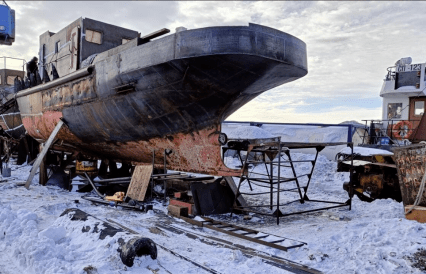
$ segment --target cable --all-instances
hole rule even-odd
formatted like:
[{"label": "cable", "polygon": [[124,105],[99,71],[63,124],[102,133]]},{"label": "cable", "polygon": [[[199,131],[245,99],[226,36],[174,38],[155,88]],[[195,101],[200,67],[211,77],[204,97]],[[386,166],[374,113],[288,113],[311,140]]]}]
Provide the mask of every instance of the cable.
[{"label": "cable", "polygon": [[426,178],[426,173],[425,173],[422,179],[416,199],[412,207],[411,206],[407,212],[405,212],[405,215],[409,214],[420,202],[421,202],[425,186]]}]

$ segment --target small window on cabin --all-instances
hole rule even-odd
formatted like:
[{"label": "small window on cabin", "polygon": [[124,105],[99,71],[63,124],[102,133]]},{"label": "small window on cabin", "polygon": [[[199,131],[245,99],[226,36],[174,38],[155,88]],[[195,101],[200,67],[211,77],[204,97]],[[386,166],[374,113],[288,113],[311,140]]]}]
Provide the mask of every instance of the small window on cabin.
[{"label": "small window on cabin", "polygon": [[87,29],[86,32],[85,37],[86,41],[97,44],[101,44],[102,42],[102,33],[97,31]]},{"label": "small window on cabin", "polygon": [[15,76],[8,76],[7,79],[7,85],[14,85],[14,79],[17,77]]},{"label": "small window on cabin", "polygon": [[0,86],[2,83],[2,77],[0,75]]},{"label": "small window on cabin", "polygon": [[423,115],[424,111],[424,101],[415,101],[415,107],[414,105],[415,111],[414,109],[414,114],[418,116]]},{"label": "small window on cabin", "polygon": [[402,108],[402,103],[389,103],[388,106],[388,119],[399,119],[401,118]]},{"label": "small window on cabin", "polygon": [[123,38],[122,39],[122,45],[127,43],[127,42],[131,41],[131,39]]},{"label": "small window on cabin", "polygon": [[58,53],[60,48],[60,41],[57,41],[55,44],[55,53]]}]

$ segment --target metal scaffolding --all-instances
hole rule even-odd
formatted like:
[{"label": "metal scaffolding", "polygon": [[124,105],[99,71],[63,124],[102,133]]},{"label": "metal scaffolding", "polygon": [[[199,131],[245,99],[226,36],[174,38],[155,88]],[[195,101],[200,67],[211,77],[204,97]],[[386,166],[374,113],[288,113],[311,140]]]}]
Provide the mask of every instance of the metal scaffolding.
[{"label": "metal scaffolding", "polygon": [[[228,146],[223,148],[224,154],[229,150],[235,150],[242,164],[243,171],[240,177],[231,215],[236,211],[251,212],[263,215],[273,216],[277,218],[277,224],[279,224],[279,218],[287,216],[347,206],[351,210],[351,202],[353,195],[349,194],[349,199],[343,202],[309,199],[308,192],[314,170],[318,157],[319,152],[328,146],[346,145],[350,147],[353,153],[353,142],[325,143],[281,143],[280,137],[267,139],[233,140],[228,141]],[[237,206],[236,201],[240,195],[263,195],[269,193],[269,204],[256,205],[252,206]],[[323,207],[295,212],[283,213],[281,207],[291,204],[297,202],[304,203],[327,203],[332,205]],[[315,148],[316,152],[314,160],[293,161],[291,157],[290,149],[300,149],[303,148]],[[297,174],[293,163],[310,162],[312,166],[309,172],[302,174]],[[294,192],[298,194],[298,199],[282,204],[281,202],[280,195],[286,192]],[[249,172],[249,165],[264,165],[266,172],[265,174],[253,171]],[[292,177],[283,177],[281,173],[281,168],[291,168]],[[240,192],[241,186],[246,180],[249,185],[251,192]],[[301,185],[300,178],[305,176],[309,179],[305,185]],[[275,209],[274,213],[270,213],[259,210],[263,208]],[[254,191],[252,185],[255,185],[266,191],[258,192]],[[350,170],[350,179],[352,182],[353,169]],[[242,156],[242,152],[246,152],[246,157]]]}]

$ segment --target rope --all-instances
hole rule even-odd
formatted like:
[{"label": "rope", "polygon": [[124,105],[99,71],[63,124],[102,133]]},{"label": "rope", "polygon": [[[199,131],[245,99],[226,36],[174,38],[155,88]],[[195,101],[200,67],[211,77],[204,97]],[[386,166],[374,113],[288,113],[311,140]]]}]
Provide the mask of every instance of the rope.
[{"label": "rope", "polygon": [[406,212],[405,211],[405,215],[409,214],[417,205],[419,205],[422,199],[424,191],[426,180],[426,173],[425,173],[422,179],[416,199],[412,207]]}]

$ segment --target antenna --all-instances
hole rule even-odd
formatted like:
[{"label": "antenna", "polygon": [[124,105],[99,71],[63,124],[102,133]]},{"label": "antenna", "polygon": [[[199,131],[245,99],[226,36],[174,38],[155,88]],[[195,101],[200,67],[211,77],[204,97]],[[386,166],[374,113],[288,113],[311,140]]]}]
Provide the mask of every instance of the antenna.
[{"label": "antenna", "polygon": [[9,7],[5,0],[3,0],[3,3],[7,6]]}]

